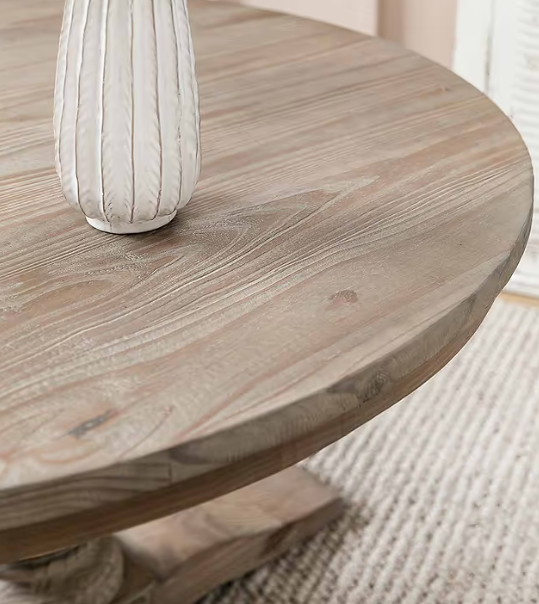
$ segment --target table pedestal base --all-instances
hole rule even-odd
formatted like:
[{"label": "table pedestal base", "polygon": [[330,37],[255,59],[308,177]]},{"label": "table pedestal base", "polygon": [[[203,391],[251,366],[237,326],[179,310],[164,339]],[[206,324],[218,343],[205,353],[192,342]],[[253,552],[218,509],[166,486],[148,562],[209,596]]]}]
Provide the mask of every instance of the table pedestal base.
[{"label": "table pedestal base", "polygon": [[314,534],[342,512],[342,503],[337,495],[301,469],[294,468],[213,501],[164,519],[74,549],[0,569],[0,604],[192,604],[221,584],[239,577],[272,560],[303,539]]},{"label": "table pedestal base", "polygon": [[72,549],[27,561],[7,567],[0,568],[0,604],[112,604],[145,604],[150,602],[153,579],[149,573],[141,573],[125,555],[118,540],[111,537],[82,545]]}]

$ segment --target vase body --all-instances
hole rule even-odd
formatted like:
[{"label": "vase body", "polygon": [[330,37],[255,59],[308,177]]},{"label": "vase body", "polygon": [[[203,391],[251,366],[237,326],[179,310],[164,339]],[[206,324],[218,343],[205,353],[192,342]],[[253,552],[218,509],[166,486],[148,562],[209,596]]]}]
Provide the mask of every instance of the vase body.
[{"label": "vase body", "polygon": [[91,226],[113,233],[133,233],[151,230],[167,224],[191,198],[200,172],[200,137],[198,95],[194,57],[186,0],[66,0],[60,44],[56,83],[54,121],[57,169],[65,196],[70,205],[85,214]]}]

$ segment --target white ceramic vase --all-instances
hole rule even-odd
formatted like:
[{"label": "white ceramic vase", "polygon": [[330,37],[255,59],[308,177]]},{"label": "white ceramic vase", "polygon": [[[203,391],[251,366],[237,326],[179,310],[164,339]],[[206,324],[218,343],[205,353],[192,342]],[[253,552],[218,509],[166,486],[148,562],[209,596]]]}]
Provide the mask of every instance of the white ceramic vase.
[{"label": "white ceramic vase", "polygon": [[54,122],[57,169],[65,196],[70,205],[84,213],[90,225],[100,230],[119,234],[144,232],[165,226],[191,198],[200,172],[200,138],[198,97],[193,50],[186,0],[67,0],[60,42],[56,84]]}]

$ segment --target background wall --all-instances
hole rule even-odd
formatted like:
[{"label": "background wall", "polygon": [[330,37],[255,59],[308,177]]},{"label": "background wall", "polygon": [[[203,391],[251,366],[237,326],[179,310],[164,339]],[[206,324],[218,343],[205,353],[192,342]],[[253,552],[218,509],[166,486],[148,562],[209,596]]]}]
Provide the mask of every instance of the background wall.
[{"label": "background wall", "polygon": [[248,5],[304,16],[371,34],[376,34],[378,21],[378,0],[236,0]]},{"label": "background wall", "polygon": [[[395,41],[448,67],[452,66],[452,61],[455,42],[457,7],[457,0],[380,0],[380,7],[379,35]],[[358,0],[348,0],[352,4],[356,4]]]},{"label": "background wall", "polygon": [[245,4],[302,15],[358,30],[366,33],[379,35],[395,41],[449,67],[452,63],[454,44],[457,7],[457,0],[244,0]]}]

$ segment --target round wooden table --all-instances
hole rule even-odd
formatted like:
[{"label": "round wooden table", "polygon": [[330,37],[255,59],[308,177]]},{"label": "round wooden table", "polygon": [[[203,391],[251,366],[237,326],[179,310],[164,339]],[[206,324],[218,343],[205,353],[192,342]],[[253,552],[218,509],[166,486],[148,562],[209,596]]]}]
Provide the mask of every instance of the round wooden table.
[{"label": "round wooden table", "polygon": [[103,604],[148,601],[189,604],[215,586],[263,563],[334,518],[340,511],[339,497],[299,469],[286,469],[374,417],[413,391],[443,367],[470,339],[518,263],[531,228],[532,170],[526,149],[513,126],[491,102],[452,73],[393,44],[302,19],[200,0],[192,3],[191,14],[201,91],[204,159],[202,180],[193,201],[171,225],[155,233],[123,238],[94,231],[64,203],[53,165],[52,91],[63,0],[3,0],[0,45],[3,88],[0,94],[0,559],[0,602]]}]

